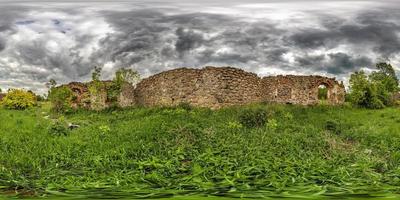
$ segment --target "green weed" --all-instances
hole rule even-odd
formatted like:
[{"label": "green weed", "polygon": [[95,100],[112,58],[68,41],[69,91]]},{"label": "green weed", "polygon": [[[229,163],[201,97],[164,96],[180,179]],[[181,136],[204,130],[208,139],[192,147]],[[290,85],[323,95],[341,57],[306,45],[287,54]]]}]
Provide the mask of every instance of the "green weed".
[{"label": "green weed", "polygon": [[[179,106],[172,108],[136,108],[112,111],[78,111],[64,115],[64,120],[55,120],[48,116],[50,107],[45,104],[40,107],[24,111],[0,109],[0,188],[7,193],[39,196],[46,195],[82,195],[86,198],[99,198],[98,193],[106,197],[155,198],[178,196],[192,197],[200,195],[221,196],[233,198],[246,197],[250,198],[279,197],[370,197],[400,194],[400,126],[399,121],[400,109],[388,108],[380,110],[371,110],[342,107],[319,106],[313,107],[274,105],[256,105],[227,108],[213,111],[202,108],[186,108]],[[65,125],[66,121],[81,125],[76,129],[70,130]]]}]

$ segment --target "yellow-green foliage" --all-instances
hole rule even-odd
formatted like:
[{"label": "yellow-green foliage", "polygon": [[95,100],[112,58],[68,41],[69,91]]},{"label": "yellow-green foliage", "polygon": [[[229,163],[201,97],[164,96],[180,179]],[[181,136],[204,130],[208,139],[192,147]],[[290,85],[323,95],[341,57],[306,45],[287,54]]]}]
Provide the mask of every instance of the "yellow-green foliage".
[{"label": "yellow-green foliage", "polygon": [[1,103],[4,107],[8,109],[23,110],[28,108],[33,107],[37,104],[36,95],[31,92],[26,91],[22,89],[10,89],[7,94],[3,99]]},{"label": "yellow-green foliage", "polygon": [[49,97],[48,97],[52,104],[52,109],[57,112],[67,112],[71,110],[71,104],[73,96],[73,91],[72,93],[71,89],[66,86],[62,86],[60,87],[55,87],[51,88],[49,93]]}]

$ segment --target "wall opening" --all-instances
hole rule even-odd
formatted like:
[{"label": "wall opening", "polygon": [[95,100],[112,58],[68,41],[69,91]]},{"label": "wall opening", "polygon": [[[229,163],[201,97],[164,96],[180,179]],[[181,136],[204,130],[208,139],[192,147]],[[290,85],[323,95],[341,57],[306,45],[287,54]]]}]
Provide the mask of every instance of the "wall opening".
[{"label": "wall opening", "polygon": [[324,84],[322,84],[318,86],[318,100],[322,101],[326,101],[328,98],[328,89],[326,85]]}]

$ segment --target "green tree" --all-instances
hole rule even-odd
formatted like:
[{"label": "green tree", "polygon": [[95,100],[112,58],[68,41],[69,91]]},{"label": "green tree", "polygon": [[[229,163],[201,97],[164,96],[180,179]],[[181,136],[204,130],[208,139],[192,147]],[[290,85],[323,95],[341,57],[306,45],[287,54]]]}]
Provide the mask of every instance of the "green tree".
[{"label": "green tree", "polygon": [[386,105],[390,105],[393,103],[391,98],[394,93],[398,91],[399,91],[399,81],[396,75],[395,71],[391,65],[387,63],[378,63],[376,66],[378,70],[379,71],[373,72],[372,72],[370,76],[370,80],[377,86],[377,92],[380,100]]},{"label": "green tree", "polygon": [[57,83],[54,79],[50,79],[45,85],[46,85],[46,87],[50,89],[51,88],[55,87],[57,84]]},{"label": "green tree", "polygon": [[95,65],[94,70],[92,73],[92,81],[100,81],[100,79],[102,68],[97,66],[96,67]]},{"label": "green tree", "polygon": [[121,68],[115,72],[115,76],[113,79],[112,84],[108,85],[107,88],[107,98],[109,102],[114,102],[118,101],[118,96],[121,94],[122,90],[124,84],[136,85],[140,79],[140,76],[138,72],[131,69],[129,69]]},{"label": "green tree", "polygon": [[112,80],[116,83],[121,84],[125,82],[132,84],[130,85],[135,85],[139,82],[140,78],[140,76],[138,72],[131,69],[128,69],[122,68],[118,70],[117,70],[115,74],[114,80]]},{"label": "green tree", "polygon": [[352,74],[350,78],[350,99],[353,104],[361,107],[372,108],[381,108],[385,106],[389,106],[393,104],[391,98],[393,94],[399,90],[398,80],[396,76],[395,72],[393,68],[390,64],[386,63],[378,63],[375,67],[379,70],[371,73],[368,77],[363,71],[359,71]]},{"label": "green tree", "polygon": [[52,104],[52,110],[56,112],[62,113],[63,112],[68,112],[72,110],[71,104],[73,96],[73,93],[69,87],[65,86],[61,86],[59,87],[54,87],[50,89],[49,93],[48,98]]}]

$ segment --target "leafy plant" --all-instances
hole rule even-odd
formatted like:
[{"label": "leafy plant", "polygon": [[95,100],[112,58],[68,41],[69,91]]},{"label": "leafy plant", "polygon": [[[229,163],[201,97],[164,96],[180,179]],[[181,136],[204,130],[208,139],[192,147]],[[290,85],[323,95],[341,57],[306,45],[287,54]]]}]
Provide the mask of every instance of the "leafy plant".
[{"label": "leafy plant", "polygon": [[52,105],[52,110],[56,112],[61,113],[70,112],[72,109],[71,104],[74,96],[72,91],[69,87],[65,86],[62,86],[58,87],[52,87],[50,90],[48,98],[50,101]]},{"label": "leafy plant", "polygon": [[269,119],[266,125],[267,129],[270,130],[275,131],[277,129],[278,125],[278,123],[276,119]]},{"label": "leafy plant", "polygon": [[260,127],[264,126],[267,120],[268,113],[265,109],[259,108],[254,108],[249,109],[246,109],[241,112],[239,116],[239,122],[244,126],[248,128],[251,128]]},{"label": "leafy plant", "polygon": [[55,136],[64,136],[68,135],[69,131],[68,126],[64,118],[62,116],[61,118],[57,120],[50,125],[48,129],[48,134]]},{"label": "leafy plant", "polygon": [[105,125],[101,125],[100,127],[99,125],[99,129],[102,134],[106,134],[110,132],[111,130],[109,126]]},{"label": "leafy plant", "polygon": [[233,129],[239,129],[243,128],[243,125],[237,122],[233,121],[229,122],[228,123],[228,128]]},{"label": "leafy plant", "polygon": [[22,110],[33,107],[37,105],[36,95],[34,93],[20,89],[10,89],[6,95],[3,99],[1,103],[5,108],[9,109]]},{"label": "leafy plant", "polygon": [[140,78],[140,74],[138,72],[131,69],[122,68],[118,70],[117,70],[114,77],[113,82],[118,85],[121,85],[125,83],[128,83],[134,86],[135,85],[139,82]]},{"label": "leafy plant", "polygon": [[378,63],[375,67],[379,70],[371,73],[368,77],[363,71],[359,71],[352,74],[350,78],[350,91],[349,98],[352,103],[357,106],[361,107],[377,109],[393,105],[392,95],[399,90],[399,82],[396,76],[395,72],[393,68],[390,64],[384,63]]}]

